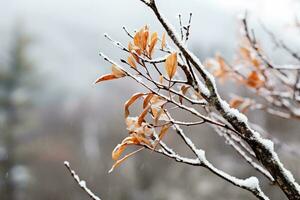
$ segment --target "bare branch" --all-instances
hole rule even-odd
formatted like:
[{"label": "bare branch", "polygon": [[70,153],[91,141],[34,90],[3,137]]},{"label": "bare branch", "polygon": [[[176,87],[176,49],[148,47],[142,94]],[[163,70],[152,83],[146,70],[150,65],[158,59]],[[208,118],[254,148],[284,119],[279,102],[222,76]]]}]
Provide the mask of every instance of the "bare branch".
[{"label": "bare branch", "polygon": [[96,200],[101,200],[98,196],[93,193],[86,185],[86,183],[83,179],[82,181],[73,169],[72,169],[68,161],[65,161],[64,164],[67,169],[70,173],[73,178],[80,187],[81,188],[82,188],[84,192],[88,194],[91,199]]}]

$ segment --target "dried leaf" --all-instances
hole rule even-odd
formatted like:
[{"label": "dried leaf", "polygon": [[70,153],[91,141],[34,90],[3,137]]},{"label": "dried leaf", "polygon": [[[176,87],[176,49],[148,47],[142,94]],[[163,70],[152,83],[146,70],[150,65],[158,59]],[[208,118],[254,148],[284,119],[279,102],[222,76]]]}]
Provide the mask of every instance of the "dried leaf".
[{"label": "dried leaf", "polygon": [[143,122],[146,115],[147,115],[148,111],[151,106],[152,105],[148,105],[143,111],[138,118],[138,122],[137,123],[140,127],[142,123]]},{"label": "dried leaf", "polygon": [[130,55],[127,60],[129,65],[133,68],[136,68],[135,57],[134,59],[132,55]]},{"label": "dried leaf", "polygon": [[260,69],[261,65],[260,61],[257,59],[253,58],[252,60],[251,58],[251,61],[254,67],[257,67],[255,68]]},{"label": "dried leaf", "polygon": [[140,135],[142,134],[138,134],[134,133],[132,135],[138,140],[138,144],[145,144],[149,146],[152,146],[150,141],[143,136]]},{"label": "dried leaf", "polygon": [[164,110],[163,108],[160,108],[158,112],[156,109],[152,109],[151,111],[154,118],[154,124],[157,125],[159,120],[160,120],[160,118],[164,113],[165,115]]},{"label": "dried leaf", "polygon": [[252,71],[249,75],[247,79],[246,83],[249,87],[256,88],[256,89],[260,87],[264,84],[264,80],[261,79],[259,75],[256,71]]},{"label": "dried leaf", "polygon": [[154,94],[153,93],[149,93],[144,100],[143,105],[143,110],[147,105],[148,107],[149,102],[153,96]]},{"label": "dried leaf", "polygon": [[163,84],[163,76],[161,74],[159,77],[159,83],[162,84]]},{"label": "dried leaf", "polygon": [[110,80],[111,80],[119,78],[114,75],[110,74],[105,74],[107,75],[104,75],[100,77],[94,82],[95,84],[100,82]]},{"label": "dried leaf", "polygon": [[[137,55],[141,55],[142,52],[141,52],[140,48],[136,46],[129,42],[128,47],[129,52],[130,52],[132,57],[134,58],[137,63],[140,63],[139,58]],[[136,53],[133,53],[134,52]]]},{"label": "dried leaf", "polygon": [[149,31],[148,27],[146,26],[141,29],[141,30],[136,33],[133,39],[134,39],[134,45],[138,47],[142,50],[144,51],[146,48],[148,43]]},{"label": "dried leaf", "polygon": [[126,73],[121,69],[115,65],[113,65],[112,68],[112,75],[117,76],[115,77],[120,78],[126,76]]},{"label": "dried leaf", "polygon": [[[185,95],[188,90],[190,87],[191,86],[182,85],[180,90],[182,95]],[[179,96],[179,101],[182,105],[183,97],[182,96]]]},{"label": "dried leaf", "polygon": [[118,144],[112,152],[112,159],[114,160],[118,160],[118,159],[122,153],[126,148],[126,145],[128,144]]},{"label": "dried leaf", "polygon": [[141,31],[138,31],[135,35],[133,39],[134,45],[137,47],[141,47],[142,33]]},{"label": "dried leaf", "polygon": [[162,36],[161,47],[161,49],[164,49],[166,46],[166,33],[164,32]]},{"label": "dried leaf", "polygon": [[221,83],[223,83],[228,76],[229,72],[230,72],[229,68],[224,59],[224,58],[219,55],[216,55],[216,60],[219,65],[219,68],[218,69],[213,72],[215,73],[213,73],[215,77],[219,78]]},{"label": "dried leaf", "polygon": [[158,39],[158,35],[157,32],[153,32],[155,33],[152,33],[149,46],[149,53],[150,59],[152,57],[154,48],[156,44]]},{"label": "dried leaf", "polygon": [[173,53],[171,54],[166,58],[165,65],[165,69],[169,78],[172,79],[172,78],[175,74],[177,69],[177,53]]},{"label": "dried leaf", "polygon": [[247,60],[251,60],[251,53],[249,49],[245,47],[240,47],[240,53],[243,58],[243,59]]},{"label": "dried leaf", "polygon": [[129,100],[125,102],[125,107],[124,105],[125,113],[125,118],[126,118],[128,117],[130,113],[129,111],[129,107],[139,98],[144,95],[146,94],[144,93],[135,93],[135,94],[131,96]]},{"label": "dried leaf", "polygon": [[142,31],[141,38],[142,36],[141,41],[141,48],[144,50],[146,50],[147,44],[148,44],[149,30],[148,26],[146,26],[140,31]]},{"label": "dried leaf", "polygon": [[128,154],[121,159],[115,162],[111,169],[109,170],[109,174],[110,173],[123,162],[131,156],[137,153],[145,148],[146,147],[142,147],[137,150],[129,154]]},{"label": "dried leaf", "polygon": [[236,97],[232,99],[231,100],[229,104],[230,104],[230,107],[234,108],[238,108],[244,101],[244,99],[240,97]]},{"label": "dried leaf", "polygon": [[166,134],[168,130],[171,125],[172,124],[165,124],[167,125],[163,125],[159,134],[159,138],[155,145],[154,144],[154,148],[153,149],[157,148],[156,147],[162,139]]}]

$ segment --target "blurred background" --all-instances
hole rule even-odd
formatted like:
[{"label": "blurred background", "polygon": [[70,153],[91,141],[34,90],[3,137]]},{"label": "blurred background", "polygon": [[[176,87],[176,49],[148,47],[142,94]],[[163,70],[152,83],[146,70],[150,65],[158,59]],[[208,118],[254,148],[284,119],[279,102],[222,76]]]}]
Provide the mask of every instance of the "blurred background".
[{"label": "blurred background", "polygon": [[[147,151],[139,153],[109,175],[108,171],[112,165],[111,150],[127,135],[123,118],[123,103],[135,92],[139,91],[139,87],[127,79],[93,85],[93,81],[102,74],[109,72],[109,64],[104,62],[98,55],[100,51],[116,59],[124,55],[102,36],[106,33],[127,45],[129,39],[123,31],[122,25],[132,31],[146,24],[161,34],[163,32],[152,12],[137,0],[42,0],[0,0],[0,200],[37,200],[90,199],[78,186],[63,166],[64,159],[70,161],[72,167],[87,181],[90,188],[104,200],[120,199],[125,200],[162,200],[203,199],[207,200],[236,199],[255,199],[252,195],[227,183],[204,169],[184,165]],[[239,27],[238,16],[248,11],[251,26],[255,29],[257,37],[271,53],[270,57],[279,63],[293,62],[283,56],[281,52],[273,51],[274,46],[259,24],[262,22],[294,48],[300,50],[299,39],[300,31],[290,27],[296,17],[300,17],[300,2],[296,0],[205,0],[189,0],[185,1],[157,0],[161,10],[172,23],[178,27],[177,16],[180,12],[187,22],[189,12],[193,12],[190,47],[202,60],[219,52],[231,61],[237,48]],[[217,166],[227,172],[241,178],[257,175],[263,183],[268,182],[251,168],[210,128],[202,127],[189,129],[189,133],[199,146],[207,151],[207,156]],[[249,116],[251,120],[257,122],[282,142],[300,152],[299,121],[278,119],[260,112]],[[299,180],[300,174],[300,157],[279,147],[278,151],[283,161]],[[264,183],[263,189],[274,199],[285,199],[284,195],[275,187]],[[237,88],[223,86],[221,89],[224,94]],[[178,144],[178,148],[184,150],[184,145]]]}]

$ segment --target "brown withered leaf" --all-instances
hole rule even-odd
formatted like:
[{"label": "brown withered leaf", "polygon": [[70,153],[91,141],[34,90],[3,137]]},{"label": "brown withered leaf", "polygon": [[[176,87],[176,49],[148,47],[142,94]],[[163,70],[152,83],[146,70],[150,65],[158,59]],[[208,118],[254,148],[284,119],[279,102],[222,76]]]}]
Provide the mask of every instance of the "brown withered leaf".
[{"label": "brown withered leaf", "polygon": [[115,65],[113,65],[112,68],[112,75],[117,76],[115,77],[120,78],[126,76],[126,73],[121,69]]},{"label": "brown withered leaf", "polygon": [[150,57],[151,58],[153,54],[153,51],[158,39],[158,35],[157,32],[153,32],[155,33],[152,33],[149,46],[149,52],[148,53]]},{"label": "brown withered leaf", "polygon": [[125,118],[126,118],[128,117],[130,113],[129,111],[129,107],[138,99],[144,95],[146,94],[144,93],[135,93],[135,94],[131,96],[129,100],[125,102],[124,108],[125,110]]},{"label": "brown withered leaf", "polygon": [[247,81],[246,79],[246,83],[249,87],[256,88],[256,89],[262,86],[263,86],[264,82],[264,81],[259,75],[256,71],[252,71],[248,76]]},{"label": "brown withered leaf", "polygon": [[95,84],[100,82],[110,80],[116,79],[119,78],[112,74],[107,74],[105,75],[104,75],[100,77],[94,82]]},{"label": "brown withered leaf", "polygon": [[[182,85],[180,89],[182,95],[185,95],[188,90],[190,87],[191,86]],[[181,96],[179,96],[179,101],[182,105],[183,99],[183,97]]]},{"label": "brown withered leaf", "polygon": [[166,46],[166,33],[164,32],[162,36],[161,45],[161,49],[164,49]]},{"label": "brown withered leaf", "polygon": [[241,110],[242,113],[244,113],[248,111],[252,104],[252,101],[250,99],[246,98],[238,97],[234,97],[236,98],[231,99],[230,104],[231,107]]},{"label": "brown withered leaf", "polygon": [[251,61],[252,65],[258,69],[260,69],[261,65],[261,63],[258,59],[255,58],[251,59]]},{"label": "brown withered leaf", "polygon": [[248,61],[251,60],[251,53],[249,49],[245,47],[241,46],[243,47],[240,47],[239,51],[243,59],[248,60]]},{"label": "brown withered leaf", "polygon": [[234,108],[238,108],[244,101],[244,99],[240,97],[236,97],[232,99],[231,98],[229,105],[230,103],[230,107]]},{"label": "brown withered leaf", "polygon": [[133,133],[130,135],[134,135],[133,136],[138,142],[138,144],[145,144],[149,146],[152,146],[150,141],[148,141],[150,140],[146,138],[144,132],[142,132],[138,134],[137,133]]},{"label": "brown withered leaf", "polygon": [[131,53],[130,57],[129,55],[127,60],[128,62],[128,63],[132,68],[136,68],[136,64],[135,59]]},{"label": "brown withered leaf", "polygon": [[167,125],[163,125],[159,134],[159,136],[158,140],[155,144],[153,149],[157,149],[156,148],[159,143],[163,138],[166,134],[171,125],[172,124],[165,124]]},{"label": "brown withered leaf", "polygon": [[149,31],[148,26],[145,26],[136,33],[133,39],[134,43],[134,45],[140,48],[140,49],[144,51],[146,48],[148,43]]},{"label": "brown withered leaf", "polygon": [[141,30],[139,31],[134,35],[133,42],[135,46],[140,48],[141,46],[142,35],[141,37],[142,33]]},{"label": "brown withered leaf", "polygon": [[219,64],[219,68],[218,69],[213,72],[215,73],[213,73],[215,77],[219,78],[219,79],[222,84],[228,76],[230,71],[230,69],[226,63],[224,59],[224,58],[219,55],[216,55],[216,60],[218,63]]},{"label": "brown withered leaf", "polygon": [[161,74],[159,77],[159,83],[162,84],[163,84],[163,76]]},{"label": "brown withered leaf", "polygon": [[142,147],[133,152],[128,154],[121,159],[116,161],[113,165],[112,167],[109,171],[109,173],[110,173],[123,162],[130,157],[135,154],[144,149],[146,147]]},{"label": "brown withered leaf", "polygon": [[141,43],[141,48],[144,50],[146,50],[147,44],[148,44],[149,30],[148,26],[146,26],[142,29],[142,33],[141,38],[142,36]]},{"label": "brown withered leaf", "polygon": [[154,118],[154,124],[157,125],[159,120],[160,120],[160,119],[162,115],[167,115],[164,113],[164,109],[162,108],[161,108],[157,111],[158,110],[153,108],[151,111]]},{"label": "brown withered leaf", "polygon": [[144,120],[144,119],[146,116],[148,112],[150,107],[152,106],[150,105],[146,106],[146,107],[143,111],[138,118],[138,122],[137,122],[140,127],[141,125]]},{"label": "brown withered leaf", "polygon": [[144,100],[143,105],[143,109],[146,108],[146,105],[147,107],[150,101],[154,95],[153,93],[149,93]]},{"label": "brown withered leaf", "polygon": [[176,72],[177,68],[177,54],[176,52],[171,54],[166,58],[165,65],[165,69],[169,78],[172,79]]},{"label": "brown withered leaf", "polygon": [[127,145],[125,142],[124,144],[120,144],[116,146],[114,150],[112,152],[112,159],[114,160],[118,160],[122,153],[126,148],[126,144]]}]

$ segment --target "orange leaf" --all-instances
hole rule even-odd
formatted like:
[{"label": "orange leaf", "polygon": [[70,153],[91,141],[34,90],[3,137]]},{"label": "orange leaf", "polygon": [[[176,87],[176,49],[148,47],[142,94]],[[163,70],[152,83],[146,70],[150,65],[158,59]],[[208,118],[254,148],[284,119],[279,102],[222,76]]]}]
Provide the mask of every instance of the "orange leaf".
[{"label": "orange leaf", "polygon": [[126,118],[128,117],[130,113],[129,111],[129,107],[139,98],[144,95],[146,94],[142,93],[137,93],[133,95],[132,95],[128,101],[126,101],[125,106],[125,118]]},{"label": "orange leaf", "polygon": [[138,47],[143,50],[145,50],[147,46],[148,42],[149,32],[149,30],[147,26],[146,26],[141,29],[141,30],[136,33],[133,39],[134,39],[134,45]]},{"label": "orange leaf", "polygon": [[166,46],[166,33],[163,33],[162,38],[161,45],[161,49],[164,49]]},{"label": "orange leaf", "polygon": [[113,65],[112,68],[112,75],[116,76],[118,78],[126,76],[126,73],[121,69],[115,65]]},{"label": "orange leaf", "polygon": [[[140,64],[139,57],[135,54],[141,55],[141,51],[139,47],[136,46],[129,42],[128,47],[128,49],[132,56],[138,64],[139,62]],[[133,50],[136,54],[132,53]]]},{"label": "orange leaf", "polygon": [[145,99],[144,98],[143,107],[144,109],[149,103],[149,102],[153,96],[154,94],[153,93],[149,93]]},{"label": "orange leaf", "polygon": [[130,55],[127,60],[129,64],[132,68],[136,68],[136,65],[135,60],[132,55]]},{"label": "orange leaf", "polygon": [[164,114],[164,109],[162,108],[160,108],[158,112],[156,109],[153,109],[151,110],[154,118],[154,123],[155,125],[158,124],[158,119],[159,121],[162,115],[166,116],[165,112]]},{"label": "orange leaf", "polygon": [[229,104],[230,104],[230,107],[237,108],[244,102],[244,99],[240,97],[237,97],[232,99],[231,100]]},{"label": "orange leaf", "polygon": [[159,77],[159,83],[162,84],[163,84],[163,76],[161,74]]},{"label": "orange leaf", "polygon": [[254,58],[252,59],[251,60],[251,61],[255,68],[256,67],[258,69],[259,69],[261,65],[259,60],[258,60]]},{"label": "orange leaf", "polygon": [[137,150],[129,154],[128,154],[121,159],[115,162],[111,169],[109,170],[109,174],[110,173],[123,162],[131,156],[137,153],[145,148],[146,147],[142,147]]},{"label": "orange leaf", "polygon": [[126,145],[128,144],[118,144],[112,152],[112,158],[113,160],[117,160],[125,149],[126,149]]},{"label": "orange leaf", "polygon": [[95,84],[100,82],[110,80],[116,79],[119,78],[112,74],[107,74],[105,75],[104,75],[100,77],[94,82]]},{"label": "orange leaf", "polygon": [[[188,90],[190,87],[191,86],[182,85],[180,91],[181,89],[181,92],[184,96]],[[179,100],[182,105],[183,97],[179,96]]]},{"label": "orange leaf", "polygon": [[251,53],[249,49],[245,47],[240,47],[240,53],[242,57],[246,60],[250,60],[251,58]]},{"label": "orange leaf", "polygon": [[141,40],[141,46],[143,50],[145,50],[147,46],[148,42],[149,33],[149,29],[148,26],[146,26],[142,29]]},{"label": "orange leaf", "polygon": [[141,125],[144,120],[145,116],[146,116],[151,105],[148,105],[143,111],[138,118],[138,125],[141,126]]},{"label": "orange leaf", "polygon": [[155,33],[152,33],[149,47],[149,56],[152,57],[154,48],[156,44],[158,39],[158,35],[157,32],[153,32]]},{"label": "orange leaf", "polygon": [[134,45],[138,47],[141,47],[141,33],[142,35],[141,31],[138,31],[135,35],[133,39]]},{"label": "orange leaf", "polygon": [[264,80],[261,79],[259,75],[256,71],[252,71],[249,75],[247,79],[246,84],[250,87],[257,88],[261,87],[264,83]]},{"label": "orange leaf", "polygon": [[163,125],[163,127],[162,127],[160,132],[159,135],[159,139],[154,146],[153,150],[154,149],[156,148],[156,147],[165,135],[166,134],[168,130],[171,125],[169,124],[165,124],[167,125]]},{"label": "orange leaf", "polygon": [[165,67],[167,74],[171,80],[172,78],[175,74],[177,69],[177,53],[173,53],[169,55],[166,59],[165,63]]}]

